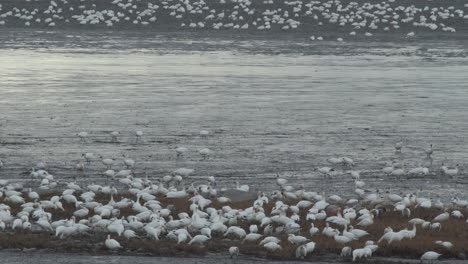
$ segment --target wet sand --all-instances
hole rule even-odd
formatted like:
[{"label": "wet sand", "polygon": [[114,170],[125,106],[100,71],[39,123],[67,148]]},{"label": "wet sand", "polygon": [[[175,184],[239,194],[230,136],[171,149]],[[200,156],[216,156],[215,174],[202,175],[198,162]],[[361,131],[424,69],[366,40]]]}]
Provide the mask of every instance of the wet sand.
[{"label": "wet sand", "polygon": [[[388,43],[351,42],[338,44],[332,42],[312,43],[300,38],[262,38],[187,36],[173,33],[146,36],[142,33],[91,33],[84,31],[12,31],[0,38],[0,94],[0,157],[6,164],[0,172],[3,178],[27,181],[30,168],[40,160],[47,161],[50,172],[63,182],[78,176],[78,181],[103,181],[101,174],[106,168],[97,160],[86,168],[86,179],[73,169],[84,152],[121,159],[124,154],[136,160],[135,172],[137,176],[155,179],[181,167],[192,168],[196,171],[189,181],[204,182],[199,179],[211,174],[217,177],[221,187],[234,187],[236,180],[249,185],[255,190],[274,188],[274,178],[278,172],[294,185],[304,184],[307,188],[348,196],[354,194],[351,178],[344,175],[325,180],[314,168],[327,165],[326,159],[333,156],[348,156],[354,159],[369,189],[416,191],[423,189],[422,195],[466,197],[467,177],[446,178],[437,171],[443,161],[452,166],[459,163],[464,176],[467,153],[465,146],[467,135],[466,99],[467,45],[459,41]],[[432,172],[429,176],[400,179],[383,175],[379,170],[392,160],[401,161],[407,169],[420,165],[430,166]],[[184,157],[176,158],[175,146],[187,146],[190,152]],[[197,150],[206,147],[214,152],[208,160],[203,161]],[[402,155],[395,155],[393,145],[400,140],[406,141]],[[434,144],[434,160],[426,160],[424,151],[430,143]],[[81,143],[76,134],[86,130],[90,135],[87,143]],[[135,144],[135,130],[144,131],[143,144]],[[109,131],[120,131],[119,143],[112,144]],[[202,129],[210,130],[211,136],[202,139],[197,133]],[[124,168],[121,163],[113,169]]]}]

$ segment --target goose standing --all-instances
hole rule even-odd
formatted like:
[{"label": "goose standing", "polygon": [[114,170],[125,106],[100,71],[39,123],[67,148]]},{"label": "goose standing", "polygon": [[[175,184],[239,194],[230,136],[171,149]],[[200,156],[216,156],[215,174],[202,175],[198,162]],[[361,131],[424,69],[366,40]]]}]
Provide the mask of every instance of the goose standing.
[{"label": "goose standing", "polygon": [[[133,168],[135,164],[135,161],[132,159],[127,158],[125,159],[124,160],[124,164],[126,165],[127,169]],[[125,155],[124,156],[125,158]]]},{"label": "goose standing", "polygon": [[344,247],[343,246],[340,256],[344,258],[347,257],[352,256],[352,248],[348,246]]},{"label": "goose standing", "polygon": [[122,248],[122,247],[119,242],[114,239],[112,239],[111,240],[110,235],[108,235],[106,240],[105,241],[105,245],[108,249],[113,250],[117,250],[121,248]]},{"label": "goose standing", "polygon": [[82,157],[85,158],[86,162],[89,164],[92,160],[93,158],[94,160],[94,154],[92,153],[84,153],[83,152]]},{"label": "goose standing", "polygon": [[114,131],[110,133],[111,137],[111,142],[113,143],[117,143],[118,141],[119,132],[118,131]]},{"label": "goose standing", "polygon": [[142,139],[143,133],[142,131],[137,131],[135,132],[136,138],[135,144],[136,143],[142,143]]},{"label": "goose standing", "polygon": [[114,159],[110,159],[110,158],[103,159],[103,158],[101,155],[102,163],[107,167],[107,171],[108,169],[109,171],[114,163]]},{"label": "goose standing", "polygon": [[178,158],[188,152],[188,149],[185,147],[177,147],[175,150],[177,155],[177,159]]},{"label": "goose standing", "polygon": [[431,156],[433,153],[433,144],[430,144],[430,148],[425,150],[425,152],[428,158],[431,158]]},{"label": "goose standing", "polygon": [[208,159],[211,153],[211,150],[207,148],[202,148],[204,149],[201,149],[198,151],[201,156],[202,156],[203,160],[204,160]]},{"label": "goose standing", "polygon": [[307,249],[305,245],[302,245],[297,248],[295,253],[296,257],[297,258],[304,259],[306,257],[307,253]]},{"label": "goose standing", "polygon": [[403,144],[403,143],[401,140],[399,143],[398,141],[395,145],[395,152],[400,153],[402,152]]},{"label": "goose standing", "polygon": [[86,138],[88,137],[88,133],[86,132],[80,132],[77,134],[80,140],[80,142],[86,142]]},{"label": "goose standing", "polygon": [[[81,162],[77,163],[75,167],[76,169],[82,177],[85,176],[85,166],[83,161],[79,161]],[[74,179],[76,179],[76,176],[74,176]]]},{"label": "goose standing", "polygon": [[235,256],[238,257],[240,251],[238,247],[232,246],[234,247],[230,247],[229,250],[230,257],[231,259]]}]

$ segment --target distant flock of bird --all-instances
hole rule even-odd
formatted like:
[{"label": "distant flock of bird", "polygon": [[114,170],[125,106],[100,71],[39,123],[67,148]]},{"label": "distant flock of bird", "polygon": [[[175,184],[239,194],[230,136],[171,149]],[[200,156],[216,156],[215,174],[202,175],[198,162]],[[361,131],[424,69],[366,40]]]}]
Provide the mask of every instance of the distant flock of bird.
[{"label": "distant flock of bird", "polygon": [[[75,181],[60,183],[47,170],[47,163],[40,161],[31,171],[31,184],[38,188],[26,188],[20,182],[12,183],[0,179],[0,230],[52,233],[59,239],[96,232],[107,233],[107,239],[102,243],[108,250],[117,251],[123,248],[121,242],[130,243],[134,239],[171,240],[179,244],[197,245],[204,246],[212,240],[229,237],[234,245],[226,250],[231,258],[243,253],[235,243],[256,245],[269,252],[281,252],[285,244],[296,247],[295,257],[303,258],[314,253],[316,247],[315,236],[325,236],[331,238],[342,248],[341,255],[354,261],[370,257],[381,248],[393,243],[414,239],[418,229],[438,232],[449,219],[463,219],[468,211],[468,201],[454,196],[449,203],[418,196],[412,193],[404,194],[373,192],[364,189],[365,182],[361,180],[359,171],[353,170],[355,161],[348,157],[332,157],[327,160],[333,167],[347,169],[346,173],[351,175],[356,187],[354,197],[346,199],[335,193],[329,195],[304,189],[300,183],[291,184],[289,179],[277,175],[276,180],[277,189],[258,193],[258,197],[251,201],[251,206],[243,209],[231,207],[232,200],[222,194],[231,189],[241,193],[251,192],[248,185],[218,188],[219,184],[213,176],[206,176],[206,183],[196,185],[189,182],[194,169],[178,168],[170,174],[153,179],[136,177],[133,172],[135,161],[124,157],[125,169],[118,172],[111,170],[115,160],[100,158],[107,171],[103,174],[112,181],[102,185],[83,181],[82,185]],[[373,225],[383,206],[390,206],[392,210],[401,213],[402,221],[407,221],[411,228],[396,230],[390,226],[385,229],[377,242],[365,238],[370,234],[365,230]],[[160,198],[181,199],[190,202],[189,210],[181,212],[161,202]],[[421,210],[437,209],[442,212],[432,219],[411,218],[413,208]],[[72,207],[68,217],[63,219],[53,214],[51,210],[64,210],[64,203]],[[421,256],[421,261],[435,261],[442,255],[434,251],[428,251]],[[449,241],[434,240],[434,244],[443,249],[451,249],[454,245]],[[449,168],[444,166],[440,169],[447,175],[459,174],[458,168]],[[321,166],[318,171],[327,175],[332,174],[336,169]],[[84,153],[81,157],[88,163],[97,159],[90,153]],[[365,241],[364,247],[352,248],[349,244],[355,241]],[[383,169],[384,173],[391,174],[400,169],[393,166]],[[419,174],[429,173],[427,168],[409,170]],[[108,200],[102,202],[95,199],[98,194],[105,194]],[[431,144],[424,154],[430,158],[434,151]],[[119,132],[111,132],[111,141],[118,141]],[[79,132],[79,140],[86,140],[89,135],[85,132]],[[395,152],[402,152],[403,143],[396,143]],[[47,199],[41,193],[56,192],[57,194]],[[180,147],[176,150],[181,156],[186,152],[186,148]],[[137,131],[134,135],[141,141],[144,133]],[[12,206],[20,207],[19,213],[12,214]],[[122,216],[121,211],[130,208],[130,215]],[[114,199],[119,194],[126,194],[128,198]],[[202,130],[200,136],[209,136],[209,131]],[[316,225],[324,222],[325,226],[321,231]],[[212,208],[214,201],[219,205]],[[242,223],[249,223],[245,229]],[[267,210],[268,205],[272,205],[271,210]]]},{"label": "distant flock of bird", "polygon": [[[275,30],[291,31],[304,27],[318,29],[328,26],[350,30],[337,40],[342,41],[345,36],[350,38],[359,34],[370,38],[376,32],[390,32],[404,29],[407,37],[414,37],[417,30],[456,32],[455,25],[466,23],[468,15],[464,9],[468,8],[468,4],[456,7],[452,5],[438,6],[428,1],[416,4],[400,3],[396,0],[390,0],[371,3],[367,1],[316,0],[306,1],[281,1],[267,0],[261,1],[239,0],[114,0],[105,2],[94,0],[71,1],[67,0],[27,0],[22,3],[11,1],[0,5],[0,26],[55,27],[70,25],[115,27],[121,25],[148,27],[160,24],[167,24],[186,29],[241,30],[253,29],[262,31]],[[324,40],[323,36],[313,36],[310,40]]]}]

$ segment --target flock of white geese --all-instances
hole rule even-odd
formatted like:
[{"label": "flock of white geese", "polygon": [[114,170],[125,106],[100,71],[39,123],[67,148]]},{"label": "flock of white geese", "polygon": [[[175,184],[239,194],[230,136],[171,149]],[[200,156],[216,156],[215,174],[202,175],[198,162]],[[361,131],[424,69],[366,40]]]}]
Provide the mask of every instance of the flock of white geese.
[{"label": "flock of white geese", "polygon": [[[26,188],[19,182],[11,183],[6,180],[0,180],[0,230],[15,232],[47,232],[59,239],[85,234],[104,233],[108,235],[103,244],[108,250],[115,251],[123,249],[122,243],[131,243],[133,239],[167,240],[179,244],[206,246],[211,241],[229,238],[232,246],[226,250],[231,258],[241,254],[242,245],[255,245],[269,252],[281,252],[285,246],[295,247],[295,257],[304,259],[321,245],[314,242],[314,238],[324,236],[334,240],[337,246],[342,248],[340,256],[354,260],[369,258],[381,249],[389,245],[417,238],[417,230],[438,233],[447,221],[461,221],[465,223],[464,216],[468,211],[468,201],[455,197],[449,204],[412,194],[383,193],[364,191],[365,182],[360,179],[359,171],[353,170],[354,162],[350,157],[328,158],[331,167],[322,167],[317,170],[327,175],[340,169],[346,169],[356,186],[355,193],[351,198],[343,198],[337,194],[328,195],[298,187],[289,179],[276,176],[277,189],[270,192],[258,192],[258,198],[246,201],[251,204],[245,208],[233,208],[235,203],[225,194],[230,188],[218,188],[219,184],[213,176],[206,176],[206,184],[186,185],[195,170],[180,167],[171,174],[155,179],[135,177],[132,170],[136,161],[123,157],[126,168],[116,173],[112,169],[114,160],[94,157],[90,152],[82,155],[83,162],[101,161],[107,170],[104,174],[111,180],[102,185],[84,182],[80,184],[75,181],[60,183],[49,173],[45,162],[39,162],[31,172],[31,183],[33,188]],[[381,215],[385,206],[401,215],[401,221],[408,223],[409,228],[397,230],[389,226],[382,232],[379,241],[368,240],[368,230]],[[440,214],[430,219],[411,218],[412,211],[412,210],[440,210]],[[168,202],[178,200],[186,201],[190,206],[186,211],[176,212]],[[420,257],[422,261],[435,261],[442,255],[430,249]],[[448,251],[455,246],[451,241],[434,240],[434,245]],[[239,195],[250,192],[249,186],[236,184],[232,189]],[[69,217],[62,219],[53,214],[54,210],[65,210],[70,207]],[[447,175],[459,174],[458,168],[449,168],[444,165],[440,170]],[[401,169],[394,166],[383,168],[382,173],[392,174]],[[362,246],[353,248],[349,245],[355,241],[362,241]],[[427,168],[419,168],[412,173],[428,173]],[[401,152],[404,144],[397,143],[394,150]],[[84,131],[77,135],[84,141],[88,135]],[[425,152],[429,158],[433,153],[432,145]],[[181,155],[187,150],[179,146],[176,153]],[[138,131],[134,134],[141,140],[143,133]],[[121,215],[122,210],[132,211],[129,215]],[[104,201],[95,199],[99,195],[106,197]],[[111,132],[112,137],[118,137],[118,132]],[[201,131],[200,135],[208,135],[209,131]],[[321,230],[317,224],[326,222]]]},{"label": "flock of white geese", "polygon": [[[339,41],[358,35],[370,37],[376,32],[391,32],[402,30],[407,37],[414,37],[417,30],[456,32],[455,24],[461,25],[468,20],[468,15],[464,9],[468,8],[468,4],[456,6],[450,5],[439,6],[435,3],[423,2],[411,5],[409,1],[390,0],[371,3],[367,1],[314,0],[306,1],[285,1],[263,0],[262,2],[249,0],[133,0],[109,0],[105,2],[93,0],[72,1],[68,0],[27,0],[22,3],[11,1],[0,5],[0,26],[57,27],[69,25],[114,27],[121,25],[147,27],[162,25],[169,25],[176,28],[227,30],[245,30],[252,29],[265,31],[276,30],[288,31],[303,28],[312,28],[319,32],[321,27],[331,26],[343,31],[349,31],[335,40]],[[323,40],[324,36],[313,36],[311,40]]]}]

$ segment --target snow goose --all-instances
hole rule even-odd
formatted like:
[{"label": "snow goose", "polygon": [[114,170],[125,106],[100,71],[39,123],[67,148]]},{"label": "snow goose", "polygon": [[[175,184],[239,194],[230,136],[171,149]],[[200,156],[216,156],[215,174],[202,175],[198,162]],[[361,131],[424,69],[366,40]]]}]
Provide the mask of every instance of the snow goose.
[{"label": "snow goose", "polygon": [[303,259],[307,256],[307,249],[305,245],[302,245],[298,247],[295,252],[296,258]]},{"label": "snow goose", "polygon": [[80,132],[77,134],[80,140],[80,142],[86,142],[86,138],[88,137],[88,133],[86,132]]},{"label": "snow goose", "polygon": [[383,236],[378,240],[378,243],[380,243],[384,240],[386,240],[388,244],[390,244],[394,241],[401,241],[403,238],[402,234],[399,232],[394,232],[392,228],[391,227],[387,227],[384,232],[385,232]]},{"label": "snow goose", "polygon": [[307,252],[307,254],[311,253],[315,250],[316,244],[316,243],[311,241],[311,242],[306,243],[305,245]]},{"label": "snow goose", "polygon": [[333,165],[338,165],[343,163],[344,162],[342,158],[338,158],[332,157],[330,158],[329,159],[328,157],[327,162]]},{"label": "snow goose", "polygon": [[177,147],[175,150],[177,154],[177,158],[178,157],[185,155],[186,152],[187,154],[188,150],[186,147]]},{"label": "snow goose", "polygon": [[123,223],[122,219],[121,219],[113,221],[111,224],[110,223],[107,227],[108,232],[112,233],[116,233],[119,236],[121,236],[123,233],[125,229]]},{"label": "snow goose", "polygon": [[[41,161],[36,164],[36,168],[39,170],[45,170],[47,166],[47,164],[43,161]],[[46,174],[48,173],[43,171],[42,174],[46,173],[44,174]]]},{"label": "snow goose", "polygon": [[250,233],[245,236],[245,237],[242,241],[242,243],[249,242],[254,242],[259,240],[262,236],[262,234],[254,233]]},{"label": "snow goose", "polygon": [[94,158],[94,154],[92,153],[84,153],[83,152],[82,157],[85,158],[86,162],[89,164]]},{"label": "snow goose", "polygon": [[210,132],[206,130],[201,130],[199,133],[199,134],[201,137],[205,137],[209,136]]},{"label": "snow goose", "polygon": [[46,216],[44,215],[43,217],[39,218],[36,222],[36,223],[42,230],[47,231],[53,232],[53,229]]},{"label": "snow goose", "polygon": [[143,131],[136,131],[135,133],[136,139],[135,143],[142,143]]},{"label": "snow goose", "polygon": [[208,159],[212,152],[209,148],[204,148],[199,150],[198,151],[201,156],[202,156],[203,160],[204,160]]},{"label": "snow goose", "polygon": [[32,188],[29,188],[28,196],[31,200],[35,201],[33,200],[38,200],[40,197],[38,193],[33,191],[32,192]]},{"label": "snow goose", "polygon": [[315,234],[319,233],[319,229],[313,225],[315,224],[313,223],[311,223],[311,228],[310,226],[309,232],[310,236],[314,236]]},{"label": "snow goose", "polygon": [[402,168],[396,168],[398,169],[394,169],[390,174],[390,175],[395,176],[398,178],[402,177],[402,176],[406,175],[406,173],[404,169]]},{"label": "snow goose", "polygon": [[351,166],[351,167],[355,165],[354,160],[348,157],[341,157],[341,158],[343,165],[347,166]]},{"label": "snow goose", "polygon": [[352,256],[352,248],[348,246],[344,247],[343,247],[341,251],[340,256],[343,257],[343,258]]},{"label": "snow goose", "polygon": [[178,191],[170,191],[166,193],[166,197],[169,198],[185,198],[189,196],[189,195],[185,189],[184,190]]},{"label": "snow goose", "polygon": [[117,143],[118,141],[118,137],[120,133],[117,131],[113,131],[110,133],[111,137],[111,142],[113,143]]},{"label": "snow goose", "polygon": [[447,241],[443,241],[437,240],[439,241],[434,241],[434,243],[443,247],[448,250],[451,250],[453,246],[453,243]]},{"label": "snow goose", "polygon": [[240,252],[238,247],[232,246],[234,247],[230,247],[229,250],[230,257],[231,259],[235,256],[238,257],[239,253]]},{"label": "snow goose", "polygon": [[128,239],[136,238],[138,237],[135,232],[135,231],[128,229],[129,230],[125,230],[123,233],[123,236]]},{"label": "snow goose", "polygon": [[14,204],[23,204],[25,202],[23,197],[22,197],[18,195],[12,195],[7,197],[3,200],[6,201],[8,201]]},{"label": "snow goose", "polygon": [[106,166],[109,171],[114,163],[114,159],[110,159],[110,158],[103,159],[103,157],[101,155],[100,158],[102,159],[102,163]]},{"label": "snow goose", "polygon": [[460,212],[462,211],[456,210],[455,210],[451,212],[451,216],[458,219],[464,218],[464,215]]},{"label": "snow goose", "polygon": [[321,168],[317,168],[317,171],[321,173],[325,176],[331,177],[331,175],[335,170],[333,168],[327,167],[319,167]]},{"label": "snow goose", "polygon": [[450,215],[449,214],[448,212],[444,212],[444,213],[437,215],[433,220],[433,222],[441,222],[446,221],[448,220]]},{"label": "snow goose", "polygon": [[228,228],[224,235],[225,236],[230,235],[228,234],[233,234],[237,237],[241,239],[245,237],[247,235],[244,229],[240,227],[236,226],[232,226]]},{"label": "snow goose", "polygon": [[278,243],[280,243],[281,240],[276,237],[272,236],[269,236],[265,238],[259,243],[259,245],[263,245],[271,242]]},{"label": "snow goose", "polygon": [[279,250],[283,249],[282,248],[281,246],[274,242],[270,242],[265,244],[262,246],[268,250],[268,251],[273,252]]},{"label": "snow goose", "polygon": [[349,226],[350,230],[349,231],[354,234],[357,238],[358,239],[359,239],[367,235],[369,235],[369,233],[367,231],[359,229],[353,229],[355,228],[351,225]]},{"label": "snow goose", "polygon": [[353,250],[352,254],[353,258],[352,260],[353,262],[357,260],[355,259],[367,258],[372,256],[372,250],[370,248],[366,247],[362,248]]},{"label": "snow goose", "polygon": [[288,242],[291,244],[295,245],[302,244],[309,240],[305,237],[297,235],[291,234],[289,234],[288,238]]},{"label": "snow goose", "polygon": [[407,32],[406,38],[411,38],[415,36],[415,32],[409,32],[408,34]]},{"label": "snow goose", "polygon": [[236,181],[236,188],[237,190],[245,192],[249,192],[249,188],[250,189],[248,185],[239,185],[239,183],[240,182]]},{"label": "snow goose", "polygon": [[433,251],[428,251],[423,254],[420,259],[422,263],[431,263],[435,260],[439,260],[437,259],[442,255],[438,253]]},{"label": "snow goose", "polygon": [[254,224],[252,225],[250,225],[249,228],[250,233],[258,233],[258,226]]},{"label": "snow goose", "polygon": [[125,158],[125,155],[122,156],[126,159],[124,159],[124,163],[127,169],[133,168],[135,164],[135,161],[134,160],[129,158]]},{"label": "snow goose", "polygon": [[393,170],[397,169],[395,168],[395,164],[393,162],[392,165],[385,167],[382,169],[382,172],[386,174],[386,175],[390,175],[393,171]]},{"label": "snow goose", "polygon": [[[403,141],[400,141],[396,143],[394,147],[395,147],[395,152],[400,153],[402,152],[403,145]],[[372,36],[372,34],[370,33],[366,33],[366,36]],[[368,35],[369,34],[371,35]]]},{"label": "snow goose", "polygon": [[442,169],[444,174],[448,176],[454,177],[454,176],[458,175],[459,171],[459,166],[460,165],[456,164],[455,168],[450,168],[446,167],[443,165]]},{"label": "snow goose", "polygon": [[89,209],[80,204],[79,207],[82,208],[78,210],[73,213],[74,216],[78,218],[85,218],[89,213]]},{"label": "snow goose", "polygon": [[110,179],[108,178],[114,179],[115,173],[115,171],[110,169],[108,170],[107,170],[103,173],[106,177],[107,182]]},{"label": "snow goose", "polygon": [[173,175],[179,175],[177,176],[187,177],[191,175],[194,171],[193,169],[181,168],[180,168],[173,171]]},{"label": "snow goose", "polygon": [[323,231],[322,229],[322,234],[329,237],[333,237],[339,233],[338,230],[335,229],[329,226],[329,223],[326,223],[326,227],[324,227]]},{"label": "snow goose", "polygon": [[105,246],[110,250],[117,250],[121,248],[122,248],[122,247],[119,242],[114,239],[112,239],[111,240],[110,235],[108,235],[106,240],[105,241]]},{"label": "snow goose", "polygon": [[433,153],[433,144],[430,144],[430,145],[429,149],[426,149],[425,152],[427,156],[428,157],[430,158]]},{"label": "snow goose", "polygon": [[343,235],[335,234],[333,237],[336,242],[340,244],[345,244],[350,242],[354,240],[354,239],[348,237]]},{"label": "snow goose", "polygon": [[196,235],[192,240],[191,239],[189,243],[188,243],[189,245],[194,244],[199,244],[203,245],[205,242],[209,240],[209,237],[208,237],[204,235]]}]

